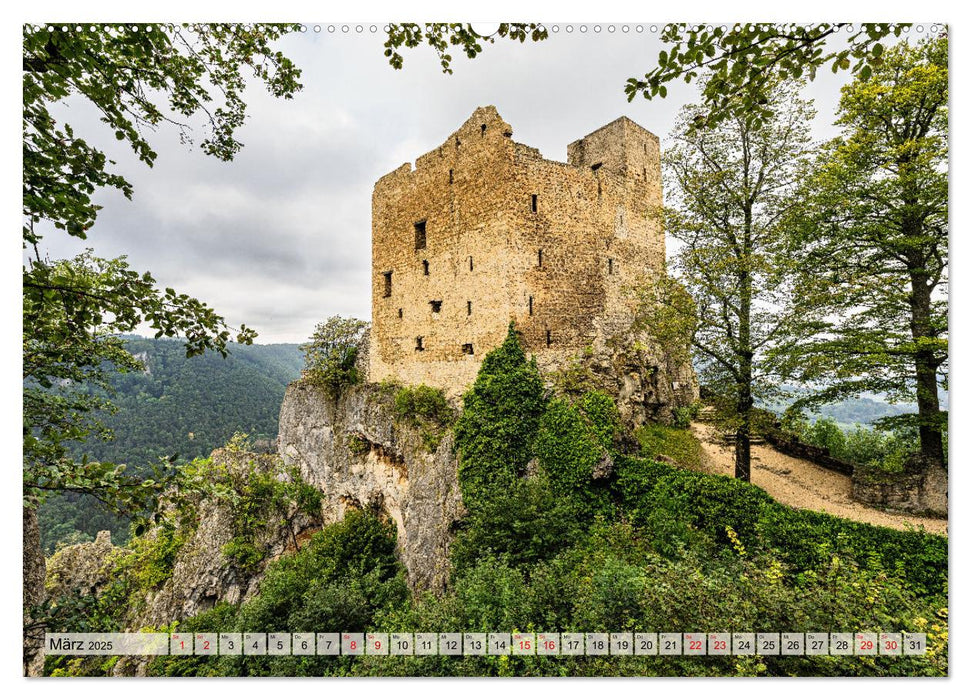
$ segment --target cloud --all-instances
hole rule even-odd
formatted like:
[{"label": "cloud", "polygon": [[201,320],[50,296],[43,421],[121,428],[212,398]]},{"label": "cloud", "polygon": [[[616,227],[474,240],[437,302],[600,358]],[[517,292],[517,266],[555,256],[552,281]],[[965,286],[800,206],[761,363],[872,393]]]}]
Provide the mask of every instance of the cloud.
[{"label": "cloud", "polygon": [[[115,192],[100,192],[97,200],[105,206],[87,242],[69,241],[60,233],[50,233],[46,242],[53,257],[67,256],[91,244],[102,257],[127,254],[134,269],[150,270],[160,283],[199,297],[236,325],[242,322],[261,330],[261,342],[301,342],[309,336],[316,322],[336,313],[370,317],[370,201],[373,183],[382,175],[438,146],[480,105],[493,104],[514,129],[516,140],[539,148],[546,157],[565,161],[566,145],[623,114],[663,137],[672,126],[679,106],[695,97],[695,86],[672,85],[666,101],[627,100],[622,88],[627,78],[644,74],[654,63],[661,45],[649,30],[607,33],[558,33],[541,44],[498,42],[471,62],[455,51],[454,74],[445,76],[428,46],[405,52],[404,70],[392,70],[383,54],[381,34],[296,34],[282,39],[279,48],[302,68],[304,89],[291,100],[275,99],[256,83],[247,90],[248,119],[237,135],[245,146],[232,163],[222,163],[180,143],[177,134],[164,128],[148,136],[159,156],[153,169],[137,161],[123,143],[116,142],[91,108],[76,100],[58,110],[85,137],[103,148],[135,187],[132,202]],[[837,85],[819,83],[814,89],[825,97],[835,95]]]}]

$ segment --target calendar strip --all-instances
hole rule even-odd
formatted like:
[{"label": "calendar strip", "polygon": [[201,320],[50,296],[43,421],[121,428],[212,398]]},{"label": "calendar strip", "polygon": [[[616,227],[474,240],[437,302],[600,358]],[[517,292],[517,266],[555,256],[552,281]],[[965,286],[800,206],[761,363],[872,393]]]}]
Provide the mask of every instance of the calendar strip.
[{"label": "calendar strip", "polygon": [[45,643],[46,653],[51,655],[216,656],[515,656],[519,657],[564,656],[871,656],[922,655],[926,653],[926,634],[914,632],[504,632],[372,632],[364,633],[342,632],[258,632],[199,632],[192,633],[47,633]]}]

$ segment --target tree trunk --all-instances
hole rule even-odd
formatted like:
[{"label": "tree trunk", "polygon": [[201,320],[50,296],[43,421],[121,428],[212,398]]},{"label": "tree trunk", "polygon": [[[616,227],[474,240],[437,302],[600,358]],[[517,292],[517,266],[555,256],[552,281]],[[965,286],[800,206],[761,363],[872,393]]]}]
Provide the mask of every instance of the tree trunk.
[{"label": "tree trunk", "polygon": [[23,667],[25,676],[39,676],[43,675],[44,653],[44,628],[34,620],[29,613],[31,607],[43,602],[45,591],[44,586],[46,571],[46,563],[42,552],[36,506],[23,506]]},{"label": "tree trunk", "polygon": [[750,429],[748,417],[744,418],[745,425],[739,427],[736,433],[735,440],[735,478],[748,482],[751,482],[751,452]]},{"label": "tree trunk", "polygon": [[[739,364],[739,376],[737,390],[737,409],[739,424],[736,434],[735,477],[750,483],[751,477],[751,410],[753,405],[752,390],[753,364],[754,354],[752,350],[751,329],[752,286],[751,265],[751,242],[753,219],[753,205],[751,200],[744,205],[744,224],[742,235],[738,274],[739,286],[739,314],[737,352]],[[746,158],[746,182],[748,167]]]},{"label": "tree trunk", "polygon": [[[945,461],[938,390],[937,370],[940,365],[932,350],[919,350],[914,357],[915,364],[916,396],[918,409],[920,448],[922,456],[932,465],[943,466]],[[910,298],[911,314],[911,331],[913,340],[918,343],[923,339],[936,338],[936,334],[931,326],[931,293],[926,274],[922,271],[915,270],[913,265],[910,276],[912,290]]]}]

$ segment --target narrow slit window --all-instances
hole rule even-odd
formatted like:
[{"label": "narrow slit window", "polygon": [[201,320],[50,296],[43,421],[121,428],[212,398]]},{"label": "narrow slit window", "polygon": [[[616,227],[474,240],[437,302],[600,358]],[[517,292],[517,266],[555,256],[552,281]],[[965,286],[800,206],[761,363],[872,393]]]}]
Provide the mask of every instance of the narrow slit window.
[{"label": "narrow slit window", "polygon": [[531,194],[531,211],[535,214],[538,210],[538,194]]},{"label": "narrow slit window", "polygon": [[646,171],[646,167],[645,167],[641,170],[643,170],[643,179],[647,179]]},{"label": "narrow slit window", "polygon": [[480,126],[481,131],[481,135],[485,136],[484,135],[487,129],[487,124],[481,124],[481,128]]},{"label": "narrow slit window", "polygon": [[546,346],[549,347],[552,345],[551,331],[550,330],[546,330],[545,337],[546,342]]},{"label": "narrow slit window", "polygon": [[538,267],[542,268],[543,266],[543,249],[538,249],[537,258],[538,263]]},{"label": "narrow slit window", "polygon": [[470,342],[462,345],[462,350],[464,354],[470,355],[474,354],[473,346]]},{"label": "narrow slit window", "polygon": [[471,301],[467,301],[467,316],[470,316],[472,312],[472,303]]},{"label": "narrow slit window", "polygon": [[422,221],[414,223],[415,237],[415,249],[417,250],[426,248],[427,239],[426,236],[426,221]]},{"label": "narrow slit window", "polygon": [[453,184],[454,182],[454,170],[450,168],[449,173],[449,184]]},{"label": "narrow slit window", "polygon": [[423,274],[426,276],[430,275],[429,274],[429,263],[426,259],[422,261],[423,270]]},{"label": "narrow slit window", "polygon": [[429,302],[431,309],[432,313],[440,313],[442,305],[442,300],[433,300]]},{"label": "narrow slit window", "polygon": [[533,297],[529,295],[528,304],[528,312],[531,317],[533,314]]},{"label": "narrow slit window", "polygon": [[612,258],[608,258],[608,274],[614,274],[614,262]]},{"label": "narrow slit window", "polygon": [[603,163],[602,162],[598,162],[590,166],[592,171],[596,172],[597,171],[602,167]]},{"label": "narrow slit window", "polygon": [[473,260],[472,256],[469,256],[468,258],[469,268],[469,272],[473,271]]},{"label": "narrow slit window", "polygon": [[416,343],[415,350],[418,351],[424,351],[423,338],[422,336],[417,336],[416,339]]},{"label": "narrow slit window", "polygon": [[461,142],[459,138],[457,137],[456,136],[455,143],[456,149],[457,149],[461,146]]},{"label": "narrow slit window", "polygon": [[388,271],[383,273],[384,281],[384,297],[386,298],[391,296],[392,292],[392,272]]},{"label": "narrow slit window", "polygon": [[404,309],[400,308],[398,310],[398,318],[401,319],[403,318],[403,310]]}]

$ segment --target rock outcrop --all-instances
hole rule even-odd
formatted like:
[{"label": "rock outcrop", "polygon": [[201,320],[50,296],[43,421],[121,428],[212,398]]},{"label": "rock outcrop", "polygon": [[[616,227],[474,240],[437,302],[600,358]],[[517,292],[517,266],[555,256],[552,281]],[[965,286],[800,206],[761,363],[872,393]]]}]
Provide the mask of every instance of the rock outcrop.
[{"label": "rock outcrop", "polygon": [[372,508],[392,519],[397,525],[399,553],[408,573],[409,584],[415,591],[440,589],[446,581],[451,527],[461,516],[463,510],[457,478],[457,468],[452,431],[447,431],[434,451],[429,450],[419,431],[394,418],[393,389],[377,384],[363,384],[347,388],[337,400],[303,382],[289,386],[281,408],[279,450],[285,462],[299,465],[302,478],[319,489],[324,498],[323,517],[325,523],[338,522],[349,508]]},{"label": "rock outcrop", "polygon": [[[158,589],[140,592],[124,622],[126,629],[159,628],[209,610],[218,602],[236,604],[244,601],[255,593],[269,563],[291,549],[310,532],[319,528],[320,520],[300,513],[289,519],[293,529],[276,524],[260,532],[255,545],[265,554],[259,563],[249,568],[239,567],[224,551],[235,534],[230,506],[215,499],[203,499],[197,502],[197,523],[180,525],[180,532],[187,538],[177,551],[170,574]],[[46,593],[49,599],[72,595],[99,596],[117,575],[125,575],[127,549],[113,546],[108,531],[101,531],[95,541],[66,547],[55,553],[47,563]],[[233,470],[279,471],[279,460],[277,456],[219,449],[212,454],[214,464]],[[157,527],[144,535],[149,539],[161,536]]]}]

